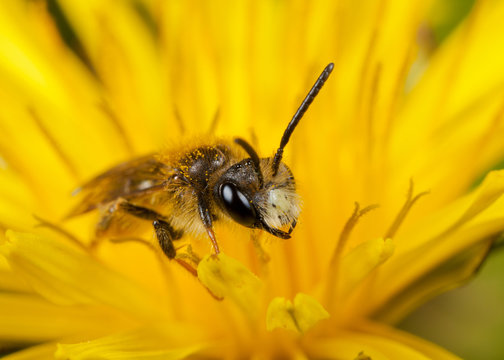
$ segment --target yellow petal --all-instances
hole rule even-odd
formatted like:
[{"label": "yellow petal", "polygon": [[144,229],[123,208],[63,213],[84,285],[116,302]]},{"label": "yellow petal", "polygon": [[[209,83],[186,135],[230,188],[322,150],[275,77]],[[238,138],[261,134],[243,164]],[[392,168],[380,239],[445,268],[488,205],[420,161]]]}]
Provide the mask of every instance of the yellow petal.
[{"label": "yellow petal", "polygon": [[79,333],[94,334],[100,335],[107,329],[113,330],[125,326],[126,323],[109,311],[99,307],[87,306],[59,306],[51,303],[37,295],[9,293],[0,293],[0,338],[4,341],[31,343],[53,340]]},{"label": "yellow petal", "polygon": [[[0,86],[0,103],[5,115],[1,120],[3,131],[9,135],[9,144],[18,155],[23,153],[37,155],[31,151],[33,147],[42,152],[37,156],[42,163],[51,162],[53,157],[60,161],[59,166],[53,167],[51,171],[62,171],[62,176],[53,175],[53,182],[59,182],[70,175],[78,175],[91,176],[92,164],[109,165],[108,159],[121,159],[116,156],[125,150],[113,121],[98,107],[103,97],[101,85],[68,49],[58,35],[51,17],[41,4],[23,4],[13,1],[0,3],[0,22],[2,26],[0,33],[0,47],[4,55],[0,64],[0,75],[3,80]],[[18,168],[43,167],[31,161],[34,157],[17,156],[19,161],[15,163]],[[70,170],[70,174],[60,170]]]},{"label": "yellow petal", "polygon": [[[209,131],[217,110],[227,112],[228,107],[225,109],[221,107],[222,102],[221,98],[222,88],[219,83],[228,71],[219,74],[213,46],[218,39],[211,36],[212,31],[209,27],[209,18],[214,7],[191,6],[185,3],[167,2],[161,2],[161,10],[165,19],[160,25],[161,36],[167,55],[163,60],[168,68],[177,69],[170,74],[171,87],[174,89],[172,99],[183,120],[183,126],[189,133],[199,128],[201,132]],[[179,34],[182,25],[185,41],[179,44],[171,40],[175,34]],[[241,119],[234,119],[233,123],[228,126],[234,126],[236,122],[240,123]],[[219,126],[218,130],[225,130]],[[240,91],[241,86],[235,90]],[[229,133],[232,129],[226,129]],[[230,35],[227,33],[222,36]]]},{"label": "yellow petal", "polygon": [[186,348],[169,350],[147,351],[125,351],[120,348],[116,349],[107,349],[99,348],[99,352],[94,346],[97,346],[92,342],[88,342],[77,345],[60,345],[56,354],[56,359],[67,360],[81,360],[104,359],[108,359],[112,360],[116,359],[125,360],[136,360],[140,359],[145,360],[178,360],[187,358],[198,350],[198,348]]},{"label": "yellow petal", "polygon": [[359,331],[363,331],[369,335],[379,338],[387,339],[388,341],[400,343],[423,354],[431,359],[442,360],[459,360],[459,357],[451,353],[437,345],[406,332],[390,327],[386,325],[367,321],[363,323],[359,323],[356,327]]},{"label": "yellow petal", "polygon": [[281,328],[291,330],[302,334],[306,332],[320,321],[329,318],[329,314],[317,300],[310,296],[299,292],[294,299],[294,303],[284,298],[278,297],[273,299],[269,304],[266,317],[267,330],[271,331],[277,328]]},{"label": "yellow petal", "polygon": [[426,360],[430,359],[434,360],[457,360],[459,358],[435,345],[409,334],[400,332],[400,331],[370,324],[364,325],[357,325],[357,331],[337,333],[333,338],[317,339],[308,344],[308,353],[310,358],[339,359],[349,359],[353,360],[362,359],[382,360],[411,359]]},{"label": "yellow petal", "polygon": [[[439,49],[421,80],[407,98],[404,106],[396,121],[397,125],[391,142],[393,162],[398,174],[394,176],[403,180],[414,175],[421,185],[426,180],[429,185],[442,183],[441,187],[447,195],[460,194],[470,183],[477,176],[493,162],[498,161],[502,155],[502,102],[504,74],[502,64],[504,60],[503,42],[504,32],[501,21],[504,14],[504,4],[497,1],[478,1],[465,21]],[[465,161],[453,161],[453,159],[465,159]]]},{"label": "yellow petal", "polygon": [[483,211],[490,207],[493,203],[501,197],[504,192],[504,171],[492,171],[487,175],[482,183],[479,187],[477,192],[477,196],[475,200],[456,223],[452,225],[452,229],[472,219]]},{"label": "yellow petal", "polygon": [[0,246],[0,253],[6,257],[12,269],[22,275],[35,290],[51,301],[60,304],[68,305],[79,304],[105,304],[129,313],[152,318],[158,318],[163,315],[164,305],[158,301],[156,296],[145,289],[114,272],[78,249],[57,241],[37,235],[9,231],[7,233],[7,241]]},{"label": "yellow petal", "polygon": [[[24,279],[14,272],[12,270],[4,257],[0,256],[0,291],[21,292],[28,293],[32,291],[30,286],[24,280]],[[0,244],[2,241],[0,239]]]},{"label": "yellow petal", "polygon": [[504,229],[504,223],[500,220],[492,222],[483,223],[478,226],[468,227],[444,239],[447,243],[458,244],[455,246],[423,247],[404,256],[394,266],[379,274],[379,280],[374,285],[376,289],[372,298],[367,304],[372,309],[375,317],[388,322],[397,322],[413,309],[434,296],[460,285],[469,279],[478,268],[486,256],[493,240],[499,237]]},{"label": "yellow petal", "polygon": [[396,235],[395,240],[398,245],[396,256],[408,252],[430,241],[434,244],[440,243],[438,238],[460,229],[471,221],[479,220],[486,216],[491,215],[488,219],[496,219],[500,217],[502,213],[500,209],[504,209],[503,200],[501,196],[504,192],[504,170],[490,172],[479,186],[469,194],[455,200],[439,209],[434,213],[428,214],[420,221],[413,225],[403,227],[401,231]]},{"label": "yellow petal", "polygon": [[[110,359],[133,360],[143,359],[148,360],[160,360],[183,359],[205,347],[198,335],[198,331],[194,332],[194,337],[192,337],[191,330],[182,324],[172,324],[171,329],[154,327],[118,334],[76,344],[59,344],[56,354],[56,359],[73,360],[96,359]],[[173,340],[172,336],[176,338],[181,338],[183,336],[187,337],[175,344],[171,344]]]},{"label": "yellow petal", "polygon": [[[504,171],[490,173],[480,187],[472,194],[437,214],[432,215],[416,228],[407,230],[396,238],[396,243],[401,244],[396,254],[383,268],[374,284],[376,292],[371,301],[366,301],[366,306],[380,312],[382,316],[390,321],[397,320],[413,307],[428,298],[467,279],[483,260],[491,243],[504,229],[504,197]],[[391,300],[390,306],[386,305]]]},{"label": "yellow petal", "polygon": [[49,343],[31,347],[2,357],[2,360],[54,360],[54,356],[56,349],[56,343]]},{"label": "yellow petal", "polygon": [[213,255],[208,255],[199,263],[197,271],[199,280],[205,286],[217,297],[231,300],[246,314],[253,317],[257,314],[261,294],[262,284],[259,278],[255,275],[246,267],[236,260],[222,253],[217,256]]},{"label": "yellow petal", "polygon": [[25,209],[26,212],[29,209],[33,209],[34,205],[35,196],[31,193],[30,188],[27,182],[6,163],[4,168],[0,164],[0,196],[2,207],[5,202],[9,202],[16,205],[16,207]]},{"label": "yellow petal", "polygon": [[154,151],[163,145],[167,135],[173,138],[178,133],[172,130],[179,128],[174,125],[173,98],[167,85],[169,77],[161,67],[162,51],[160,51],[157,35],[144,21],[138,13],[138,8],[127,2],[104,3],[99,1],[93,1],[82,3],[64,0],[59,2],[64,12],[89,54],[97,71],[108,90],[107,94],[114,106],[114,111],[126,135],[132,143],[137,152],[144,153]]},{"label": "yellow petal", "polygon": [[[31,287],[27,284],[25,280],[17,274],[9,270],[3,269],[2,270],[0,266],[0,291],[10,291],[27,292],[31,292]],[[0,258],[0,263],[5,260],[1,256]]]},{"label": "yellow petal", "polygon": [[369,360],[393,360],[397,359],[420,360],[426,360],[430,359],[419,352],[407,347],[399,342],[394,342],[379,336],[368,336],[360,334],[338,334],[338,336],[331,339],[315,340],[309,347],[308,352],[311,358],[330,359]]},{"label": "yellow petal", "polygon": [[395,246],[391,239],[371,239],[359,245],[343,257],[342,261],[337,284],[330,284],[333,286],[338,286],[340,296],[344,298],[354,289],[374,270],[393,255]]}]

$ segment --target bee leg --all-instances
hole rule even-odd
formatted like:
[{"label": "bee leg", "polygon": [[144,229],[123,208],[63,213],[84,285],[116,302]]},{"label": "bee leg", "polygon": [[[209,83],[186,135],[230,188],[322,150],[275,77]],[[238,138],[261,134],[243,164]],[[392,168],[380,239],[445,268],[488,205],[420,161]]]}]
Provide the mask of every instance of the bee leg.
[{"label": "bee leg", "polygon": [[172,234],[174,229],[166,222],[162,220],[154,220],[153,223],[157,238],[161,248],[165,254],[169,259],[173,259],[176,255],[176,251],[173,242],[173,238]]},{"label": "bee leg", "polygon": [[198,206],[199,214],[204,226],[211,241],[214,249],[215,255],[218,255],[220,252],[218,244],[213,231],[212,222],[212,218],[209,207],[207,201],[204,197],[198,197]]},{"label": "bee leg", "polygon": [[120,205],[121,209],[127,213],[136,217],[147,220],[153,220],[153,224],[160,247],[168,258],[171,259],[175,258],[176,252],[173,241],[181,238],[182,232],[176,230],[166,221],[166,217],[153,210],[124,201]]},{"label": "bee leg", "polygon": [[135,217],[147,220],[151,220],[151,221],[165,218],[164,216],[153,210],[140,206],[131,203],[127,201],[122,201],[120,205],[121,210]]},{"label": "bee leg", "polygon": [[111,227],[113,227],[114,222],[117,218],[118,211],[119,207],[119,203],[123,200],[118,200],[111,203],[101,215],[100,221],[96,224],[95,231],[96,238],[91,245],[91,247],[97,247],[103,238],[103,237],[107,235]]},{"label": "bee leg", "polygon": [[134,205],[128,202],[124,198],[120,198],[108,204],[106,208],[102,211],[100,220],[96,225],[95,233],[99,239],[108,236],[112,233],[119,231],[122,232],[121,223],[122,214],[126,213],[141,219],[154,220],[161,216],[154,211]]}]

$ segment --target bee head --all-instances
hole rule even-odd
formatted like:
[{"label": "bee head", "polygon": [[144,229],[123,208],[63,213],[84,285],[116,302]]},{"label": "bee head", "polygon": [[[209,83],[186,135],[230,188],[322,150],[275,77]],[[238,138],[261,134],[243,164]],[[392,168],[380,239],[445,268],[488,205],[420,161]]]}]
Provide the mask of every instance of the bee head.
[{"label": "bee head", "polygon": [[273,157],[260,159],[254,149],[244,140],[239,138],[234,141],[247,152],[250,157],[231,166],[218,181],[213,190],[215,199],[231,218],[242,225],[252,228],[260,228],[280,238],[288,239],[296,224],[300,209],[300,200],[295,191],[295,185],[294,178],[289,168],[282,162],[283,152],[295,128],[333,70],[334,64],[330,63],[325,68],[301,104],[285,130],[280,142],[280,146]]},{"label": "bee head", "polygon": [[250,148],[254,155],[231,166],[220,178],[214,189],[214,197],[219,205],[233,220],[242,225],[251,228],[258,228],[266,231],[277,237],[288,239],[296,224],[300,211],[300,200],[295,190],[295,182],[291,170],[282,162],[276,174],[273,174],[273,158],[266,158],[260,159],[250,146],[241,139],[236,139],[237,142]]}]

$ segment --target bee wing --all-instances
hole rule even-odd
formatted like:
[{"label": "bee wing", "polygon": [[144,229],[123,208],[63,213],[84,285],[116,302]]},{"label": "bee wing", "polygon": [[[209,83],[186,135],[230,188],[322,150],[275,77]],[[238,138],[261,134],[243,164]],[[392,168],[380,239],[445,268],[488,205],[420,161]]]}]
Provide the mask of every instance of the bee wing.
[{"label": "bee wing", "polygon": [[148,155],[121,164],[99,175],[76,190],[73,194],[79,194],[82,198],[79,204],[65,217],[68,218],[88,212],[95,209],[101,205],[109,203],[120,198],[129,199],[144,196],[163,189],[165,183],[169,178],[172,172],[172,167],[157,160],[154,155]]}]

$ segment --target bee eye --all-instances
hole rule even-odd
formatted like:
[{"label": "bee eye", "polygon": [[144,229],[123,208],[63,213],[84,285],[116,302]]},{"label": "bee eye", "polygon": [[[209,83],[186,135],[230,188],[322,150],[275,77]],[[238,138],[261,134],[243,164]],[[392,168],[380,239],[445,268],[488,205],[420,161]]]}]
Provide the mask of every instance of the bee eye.
[{"label": "bee eye", "polygon": [[255,209],[243,193],[236,188],[236,186],[230,183],[224,183],[220,188],[220,196],[225,208],[230,216],[237,222],[247,227],[252,227],[256,221],[256,214]]}]

